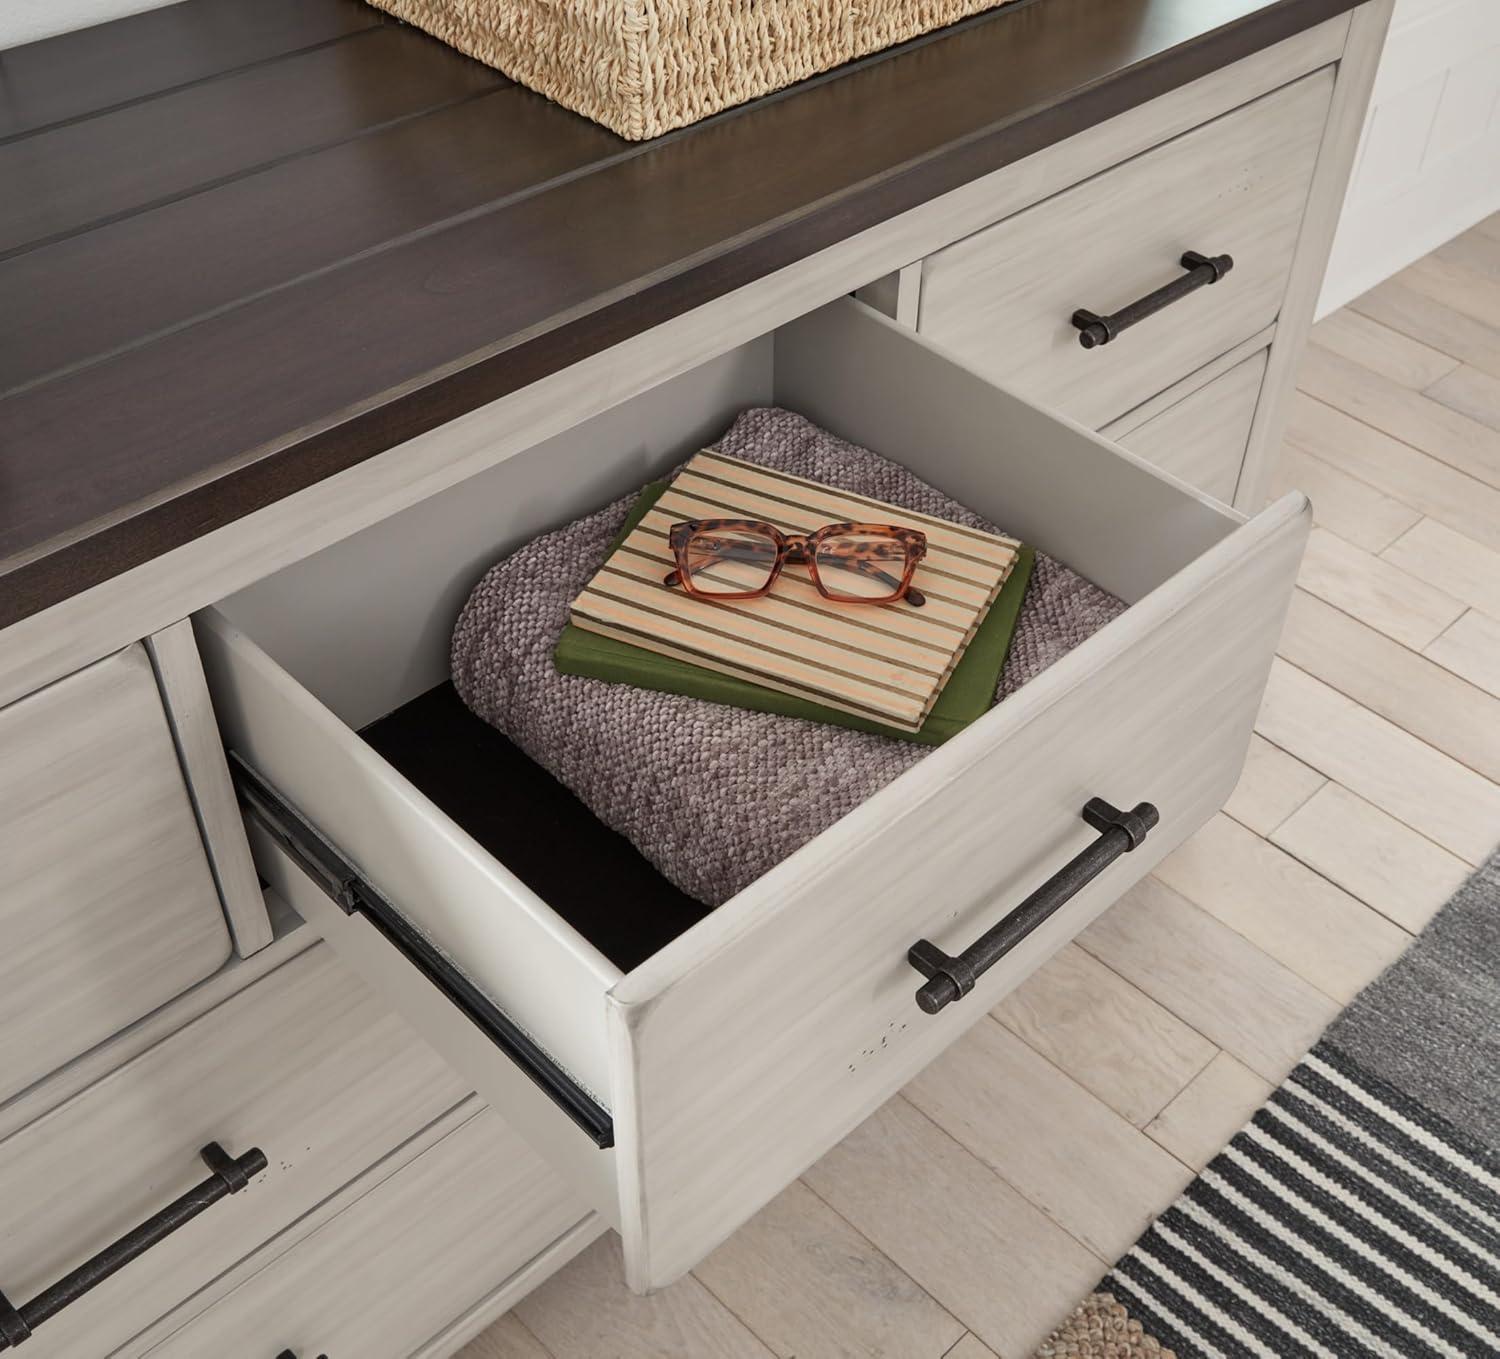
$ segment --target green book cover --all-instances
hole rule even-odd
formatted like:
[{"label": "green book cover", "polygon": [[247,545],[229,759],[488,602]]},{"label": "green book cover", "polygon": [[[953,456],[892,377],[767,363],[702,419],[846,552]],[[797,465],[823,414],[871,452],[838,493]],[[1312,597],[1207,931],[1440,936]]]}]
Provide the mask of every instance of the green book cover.
[{"label": "green book cover", "polygon": [[[826,706],[581,629],[572,623],[565,626],[554,653],[558,671],[688,696],[752,710],[803,718],[929,745],[940,745],[982,715],[991,705],[1034,562],[1034,549],[1022,546],[1010,574],[918,732],[906,732]],[[666,490],[666,481],[649,484],[637,500],[609,551],[614,551]]]}]

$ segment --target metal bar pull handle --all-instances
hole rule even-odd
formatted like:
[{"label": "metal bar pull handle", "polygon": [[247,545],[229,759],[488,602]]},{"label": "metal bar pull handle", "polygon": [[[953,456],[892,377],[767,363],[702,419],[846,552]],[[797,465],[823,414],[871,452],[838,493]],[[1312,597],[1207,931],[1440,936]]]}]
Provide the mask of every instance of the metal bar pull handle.
[{"label": "metal bar pull handle", "polygon": [[1100,832],[1097,839],[1027,897],[1024,901],[955,958],[923,938],[909,949],[908,962],[928,979],[916,992],[917,1005],[931,1015],[973,990],[978,978],[1073,897],[1120,856],[1137,848],[1160,819],[1153,804],[1142,802],[1129,812],[1121,812],[1103,799],[1092,798],[1082,808],[1082,819]]},{"label": "metal bar pull handle", "polygon": [[211,1172],[209,1177],[18,1308],[0,1291],[0,1350],[16,1347],[30,1337],[37,1326],[42,1324],[221,1199],[245,1189],[252,1178],[267,1169],[267,1157],[255,1147],[236,1158],[229,1155],[217,1142],[211,1142],[199,1152]]},{"label": "metal bar pull handle", "polygon": [[1107,344],[1125,330],[1203,287],[1216,283],[1235,266],[1232,257],[1226,254],[1209,257],[1190,250],[1181,257],[1180,264],[1187,272],[1160,288],[1138,299],[1116,312],[1102,316],[1085,309],[1074,311],[1071,321],[1079,331],[1079,342],[1086,350]]}]

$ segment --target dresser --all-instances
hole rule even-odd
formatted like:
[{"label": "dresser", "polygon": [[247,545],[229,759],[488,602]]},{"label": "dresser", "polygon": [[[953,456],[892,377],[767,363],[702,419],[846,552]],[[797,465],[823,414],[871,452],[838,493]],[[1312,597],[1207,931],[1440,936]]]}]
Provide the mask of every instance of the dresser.
[{"label": "dresser", "polygon": [[[0,213],[0,554],[0,1043],[0,1347],[54,1356],[436,1359],[452,1353],[605,1230],[621,1236],[624,1287],[650,1292],[682,1276],[1214,814],[1235,786],[1309,527],[1306,497],[1265,492],[1389,14],[1388,0],[1030,0],[656,142],[631,146],[353,0],[187,2],[0,55],[0,178],[20,187]],[[452,620],[478,575],[508,549],[634,489],[764,403],[778,403],[891,457],[1122,598],[1121,617],[724,905],[625,956],[432,786],[408,778],[362,734],[379,717],[445,681]],[[586,865],[604,828],[581,824],[572,847]]]}]

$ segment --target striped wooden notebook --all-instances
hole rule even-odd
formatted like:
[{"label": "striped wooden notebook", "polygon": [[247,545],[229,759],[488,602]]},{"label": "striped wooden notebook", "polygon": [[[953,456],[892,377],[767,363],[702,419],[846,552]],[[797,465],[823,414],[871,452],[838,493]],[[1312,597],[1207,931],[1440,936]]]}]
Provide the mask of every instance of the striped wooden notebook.
[{"label": "striped wooden notebook", "polygon": [[[694,457],[573,602],[571,616],[577,627],[903,729],[917,732],[1018,559],[1018,540],[975,530],[704,450]],[[920,528],[929,545],[911,583],[927,597],[921,609],[904,602],[866,605],[832,602],[814,590],[803,567],[787,565],[768,597],[747,601],[709,603],[662,583],[675,564],[666,538],[673,522],[726,517],[765,520],[784,532],[807,533],[833,521],[876,522]]]}]

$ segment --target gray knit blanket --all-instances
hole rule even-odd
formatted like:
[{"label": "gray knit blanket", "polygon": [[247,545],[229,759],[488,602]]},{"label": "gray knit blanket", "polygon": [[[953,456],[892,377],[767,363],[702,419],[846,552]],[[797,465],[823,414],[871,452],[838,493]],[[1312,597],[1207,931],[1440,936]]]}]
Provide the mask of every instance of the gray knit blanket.
[{"label": "gray knit blanket", "polygon": [[[604,823],[628,838],[667,879],[707,905],[716,906],[744,888],[920,760],[930,748],[873,734],[557,672],[552,656],[574,598],[601,565],[635,498],[629,495],[578,521],[540,537],[494,566],[478,583],[456,622],[451,655],[453,684],[465,704],[564,784]],[[744,411],[714,447],[718,452],[978,529],[997,529],[903,467],[832,435],[790,411],[762,407]],[[1120,613],[1125,604],[1039,551],[995,698],[1003,699]]]}]

